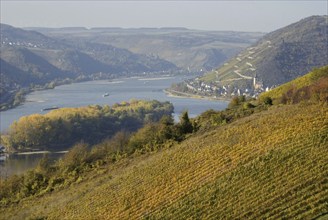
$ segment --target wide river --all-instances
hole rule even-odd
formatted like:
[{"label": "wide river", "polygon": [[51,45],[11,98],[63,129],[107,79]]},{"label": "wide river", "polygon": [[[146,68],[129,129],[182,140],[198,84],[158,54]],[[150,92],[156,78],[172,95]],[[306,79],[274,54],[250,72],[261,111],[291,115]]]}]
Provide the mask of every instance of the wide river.
[{"label": "wide river", "polygon": [[[113,104],[132,99],[137,99],[167,101],[171,102],[174,106],[174,116],[177,121],[181,111],[188,110],[189,117],[194,117],[209,109],[221,110],[227,107],[228,102],[224,101],[216,101],[210,100],[175,97],[167,96],[162,90],[171,86],[171,84],[183,81],[186,78],[182,76],[176,76],[174,77],[148,78],[132,78],[118,79],[110,81],[106,80],[77,83],[59,86],[54,89],[48,90],[37,91],[27,95],[26,102],[22,105],[6,111],[0,112],[1,132],[5,132],[13,122],[23,116],[36,113],[43,114],[42,109],[55,106],[60,107],[77,107],[97,104],[98,105]],[[28,169],[34,167],[42,156],[42,154],[36,155],[19,155],[11,156],[4,161],[0,161],[0,176],[23,172]],[[110,94],[104,98],[103,96],[106,93]],[[60,154],[55,154],[59,156]]]}]

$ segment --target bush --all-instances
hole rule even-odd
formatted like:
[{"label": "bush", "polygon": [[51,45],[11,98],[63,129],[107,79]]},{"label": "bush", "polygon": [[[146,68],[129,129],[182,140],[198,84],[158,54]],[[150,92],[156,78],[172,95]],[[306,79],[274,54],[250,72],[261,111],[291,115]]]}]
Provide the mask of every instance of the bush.
[{"label": "bush", "polygon": [[247,102],[243,104],[243,108],[246,109],[251,109],[256,107],[252,104],[253,103],[248,102]]},{"label": "bush", "polygon": [[263,103],[267,105],[272,105],[273,103],[273,101],[271,97],[267,96],[265,98],[264,96]]},{"label": "bush", "polygon": [[235,98],[234,96],[228,105],[228,109],[229,107],[230,109],[238,107],[240,104],[245,102],[246,101],[246,97],[244,96],[235,96]]},{"label": "bush", "polygon": [[70,149],[68,153],[66,153],[60,163],[61,168],[66,170],[67,171],[79,170],[79,168],[81,168],[83,164],[89,162],[88,159],[89,152],[87,144],[81,142],[77,144]]},{"label": "bush", "polygon": [[193,127],[192,122],[191,124],[188,114],[188,112],[186,111],[182,113],[180,117],[179,129],[181,134],[182,135],[190,133],[194,132],[193,131]]}]

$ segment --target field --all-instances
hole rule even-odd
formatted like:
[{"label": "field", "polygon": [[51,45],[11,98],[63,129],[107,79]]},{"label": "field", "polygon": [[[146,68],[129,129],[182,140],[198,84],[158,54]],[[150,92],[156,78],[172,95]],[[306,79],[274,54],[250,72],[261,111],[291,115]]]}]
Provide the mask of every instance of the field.
[{"label": "field", "polygon": [[19,203],[0,207],[1,214],[0,219],[169,219],[313,219],[328,213],[328,109],[326,104],[302,104],[273,106],[268,110],[241,119],[229,124],[191,135],[184,141],[169,148],[146,154],[124,159],[114,164],[98,168],[81,177],[81,181],[65,189],[52,192],[43,196],[23,199]]}]

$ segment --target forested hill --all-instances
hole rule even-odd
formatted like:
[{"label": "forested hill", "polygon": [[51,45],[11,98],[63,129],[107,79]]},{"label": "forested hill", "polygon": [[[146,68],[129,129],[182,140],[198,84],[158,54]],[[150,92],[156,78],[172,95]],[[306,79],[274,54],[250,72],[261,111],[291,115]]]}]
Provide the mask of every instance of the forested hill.
[{"label": "forested hill", "polygon": [[255,44],[249,47],[227,62],[219,68],[206,74],[201,78],[188,82],[189,86],[180,86],[180,90],[184,89],[192,93],[197,92],[201,94],[213,96],[224,96],[229,97],[239,94],[243,94],[254,95],[276,86],[294,79],[305,74],[314,68],[323,66],[328,64],[328,37],[327,33],[328,27],[327,16],[312,16],[270,33],[266,35]]},{"label": "forested hill", "polygon": [[136,54],[126,50],[103,44],[79,43],[76,41],[67,41],[46,36],[35,31],[29,31],[3,24],[1,24],[1,52],[0,59],[1,61],[0,108],[7,108],[19,102],[21,98],[16,96],[20,90],[25,90],[43,88],[52,88],[56,85],[70,81],[79,80],[89,80],[122,76],[130,76],[138,74],[150,73],[167,74],[179,69],[173,64],[157,57]]},{"label": "forested hill", "polygon": [[129,137],[125,136],[121,133],[89,149],[85,144],[78,144],[56,164],[52,164],[45,158],[41,161],[36,169],[25,174],[0,181],[0,219],[170,219],[326,219],[328,211],[327,201],[328,195],[328,98],[327,67],[311,72],[308,78],[292,82],[298,90],[309,91],[308,96],[303,96],[303,92],[293,94],[294,101],[283,103],[276,100],[284,100],[285,90],[278,90],[257,100],[238,97],[233,99],[225,111],[210,110],[193,119],[189,119],[186,113],[182,114],[180,123],[175,124],[167,117],[156,123],[147,124]]},{"label": "forested hill", "polygon": [[[66,71],[74,75],[86,75],[95,74],[101,72],[104,74],[128,74],[147,72],[165,71],[176,70],[176,66],[170,62],[157,58],[133,53],[128,50],[98,43],[96,44],[88,43],[79,43],[79,41],[67,41],[50,37],[34,31],[29,31],[3,24],[1,24],[1,51],[2,49],[1,58],[15,66],[29,65],[29,60],[20,60],[14,59],[18,56],[12,56],[6,51],[23,49],[27,50],[31,53],[41,56],[45,60],[62,71]],[[38,71],[37,68],[30,68],[29,71],[33,73],[47,73],[47,70]],[[23,53],[22,58],[26,57]],[[26,64],[21,62],[26,61]]]},{"label": "forested hill", "polygon": [[263,33],[253,32],[221,31],[214,31],[194,30],[183,28],[168,27],[164,28],[92,28],[88,29],[84,28],[73,28],[31,28],[29,29],[39,31],[47,36],[53,37],[59,39],[64,39],[71,42],[91,42],[103,44],[126,49],[134,53],[161,58],[175,64],[178,67],[194,73],[198,73],[211,70],[235,55],[243,49],[255,42],[264,35]]}]

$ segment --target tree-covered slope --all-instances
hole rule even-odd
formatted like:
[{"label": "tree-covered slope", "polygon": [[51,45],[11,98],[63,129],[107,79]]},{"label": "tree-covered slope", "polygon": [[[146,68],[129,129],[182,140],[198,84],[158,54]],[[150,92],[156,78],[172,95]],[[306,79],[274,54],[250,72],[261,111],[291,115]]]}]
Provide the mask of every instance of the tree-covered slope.
[{"label": "tree-covered slope", "polygon": [[[7,59],[10,55],[10,50],[23,50],[29,52],[34,56],[38,54],[54,66],[62,71],[66,71],[72,74],[86,74],[88,75],[101,72],[105,73],[116,74],[138,73],[156,71],[168,71],[177,69],[175,65],[165,60],[133,53],[125,49],[123,49],[112,46],[87,42],[82,42],[76,39],[69,41],[46,36],[38,32],[34,31],[25,30],[7,25],[1,23],[1,50],[2,48],[1,58],[12,64],[21,65],[22,61],[29,63],[29,56],[28,54],[24,56],[25,60],[19,60]],[[46,69],[42,72],[48,72],[52,70]]]},{"label": "tree-covered slope", "polygon": [[36,79],[31,75],[27,73],[8,63],[2,59],[0,57],[1,73],[0,78],[2,83],[0,85],[0,97],[1,103],[5,103],[7,100],[11,99],[15,96],[15,92],[14,91],[19,89],[21,85],[22,86],[27,86],[35,80],[36,82]]},{"label": "tree-covered slope", "polygon": [[105,166],[95,166],[88,174],[79,176],[79,181],[67,188],[43,195],[23,199],[17,203],[0,206],[3,219],[19,218],[78,219],[224,219],[278,219],[283,218],[312,219],[327,214],[328,182],[328,113],[327,102],[316,101],[290,105],[272,105],[269,109],[224,125],[213,125],[209,128],[201,129],[179,144],[170,145],[171,147],[143,155],[138,154]]},{"label": "tree-covered slope", "polygon": [[124,48],[136,54],[142,54],[147,57],[158,58],[166,60],[174,64],[178,67],[193,72],[200,72],[209,71],[223,63],[246,47],[250,45],[263,36],[263,33],[240,32],[226,31],[208,31],[192,30],[184,28],[178,28],[169,27],[165,28],[133,28],[129,29],[121,28],[93,28],[89,29],[77,28],[30,28],[36,30],[48,36],[78,42],[91,42],[120,48]]},{"label": "tree-covered slope", "polygon": [[[11,78],[11,75],[15,75],[19,74],[21,78],[27,78],[27,82],[32,82],[35,84],[41,84],[52,80],[57,79],[68,77],[76,77],[77,73],[70,72],[70,73],[55,66],[51,64],[44,58],[46,56],[40,56],[29,49],[22,47],[15,47],[1,46],[1,58],[11,65],[21,70],[17,72],[13,71],[6,71],[7,69],[1,68],[1,74]],[[16,84],[25,85],[17,79]],[[22,71],[25,74],[20,74]]]}]

